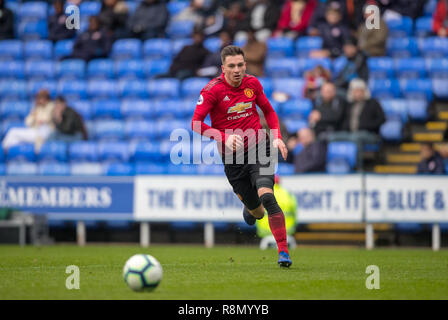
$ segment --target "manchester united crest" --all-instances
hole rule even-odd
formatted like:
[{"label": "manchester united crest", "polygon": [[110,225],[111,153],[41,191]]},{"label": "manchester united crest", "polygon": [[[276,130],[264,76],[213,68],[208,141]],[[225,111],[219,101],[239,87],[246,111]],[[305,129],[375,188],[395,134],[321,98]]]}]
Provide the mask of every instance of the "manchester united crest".
[{"label": "manchester united crest", "polygon": [[254,91],[252,90],[253,89],[248,88],[244,89],[244,94],[245,94],[247,98],[252,98],[254,95]]}]

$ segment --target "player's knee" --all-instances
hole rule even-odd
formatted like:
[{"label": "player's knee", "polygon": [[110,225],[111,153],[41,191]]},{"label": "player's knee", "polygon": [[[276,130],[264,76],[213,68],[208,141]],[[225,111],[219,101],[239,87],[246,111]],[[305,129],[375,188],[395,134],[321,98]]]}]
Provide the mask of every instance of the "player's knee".
[{"label": "player's knee", "polygon": [[268,213],[268,215],[274,214],[280,212],[281,212],[281,208],[279,206],[273,193],[264,193],[260,198],[264,207]]}]

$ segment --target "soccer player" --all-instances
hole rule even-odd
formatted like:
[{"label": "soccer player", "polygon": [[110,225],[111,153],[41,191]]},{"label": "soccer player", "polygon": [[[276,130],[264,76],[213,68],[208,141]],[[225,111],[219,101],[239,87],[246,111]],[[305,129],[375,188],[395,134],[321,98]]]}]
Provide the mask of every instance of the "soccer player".
[{"label": "soccer player", "polygon": [[[281,138],[278,118],[270,103],[264,93],[262,86],[256,77],[246,74],[246,64],[243,50],[239,47],[230,45],[223,48],[221,52],[222,74],[209,82],[201,91],[192,120],[192,127],[194,131],[217,141],[219,150],[223,159],[225,173],[235,193],[244,204],[243,217],[247,224],[252,225],[259,219],[263,218],[266,209],[268,215],[269,225],[278,247],[279,256],[278,263],[281,267],[288,267],[292,264],[287,247],[287,239],[284,214],[279,206],[273,193],[274,179],[273,161],[274,157],[271,153],[271,147],[281,152],[283,159],[287,158],[287,149]],[[262,110],[273,137],[270,138],[262,128],[256,105]],[[210,113],[211,126],[207,125],[203,120]]]}]

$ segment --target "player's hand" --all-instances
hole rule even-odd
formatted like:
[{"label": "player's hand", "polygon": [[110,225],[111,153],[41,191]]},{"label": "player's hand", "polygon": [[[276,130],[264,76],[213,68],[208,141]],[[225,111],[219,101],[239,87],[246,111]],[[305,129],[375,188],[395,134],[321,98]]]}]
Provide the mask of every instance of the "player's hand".
[{"label": "player's hand", "polygon": [[288,152],[287,148],[285,144],[281,139],[277,138],[278,139],[273,140],[273,146],[274,148],[278,148],[280,151],[284,160],[286,160]]},{"label": "player's hand", "polygon": [[242,137],[238,135],[229,135],[227,139],[226,140],[225,144],[227,148],[234,151],[234,152],[243,147],[244,145],[244,143]]}]

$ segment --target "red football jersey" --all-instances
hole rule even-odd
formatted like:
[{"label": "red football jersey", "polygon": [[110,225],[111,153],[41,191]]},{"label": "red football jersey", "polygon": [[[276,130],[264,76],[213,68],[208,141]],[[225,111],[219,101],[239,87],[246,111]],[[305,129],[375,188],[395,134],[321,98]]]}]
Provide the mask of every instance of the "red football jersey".
[{"label": "red football jersey", "polygon": [[[254,142],[261,141],[257,138],[259,129],[262,129],[259,116],[256,107],[257,104],[263,112],[269,128],[274,130],[275,138],[281,138],[278,118],[276,113],[265,95],[261,84],[256,77],[249,75],[244,76],[239,87],[234,87],[227,83],[223,74],[215,78],[208,83],[201,91],[193,117],[192,122],[192,127],[194,131],[214,139],[218,142],[222,142],[222,149],[224,149],[224,144],[226,139],[229,134],[238,134],[238,132],[227,131],[230,130],[242,130],[245,137],[245,150]],[[203,122],[207,115],[210,114],[211,122],[211,127]]]}]

